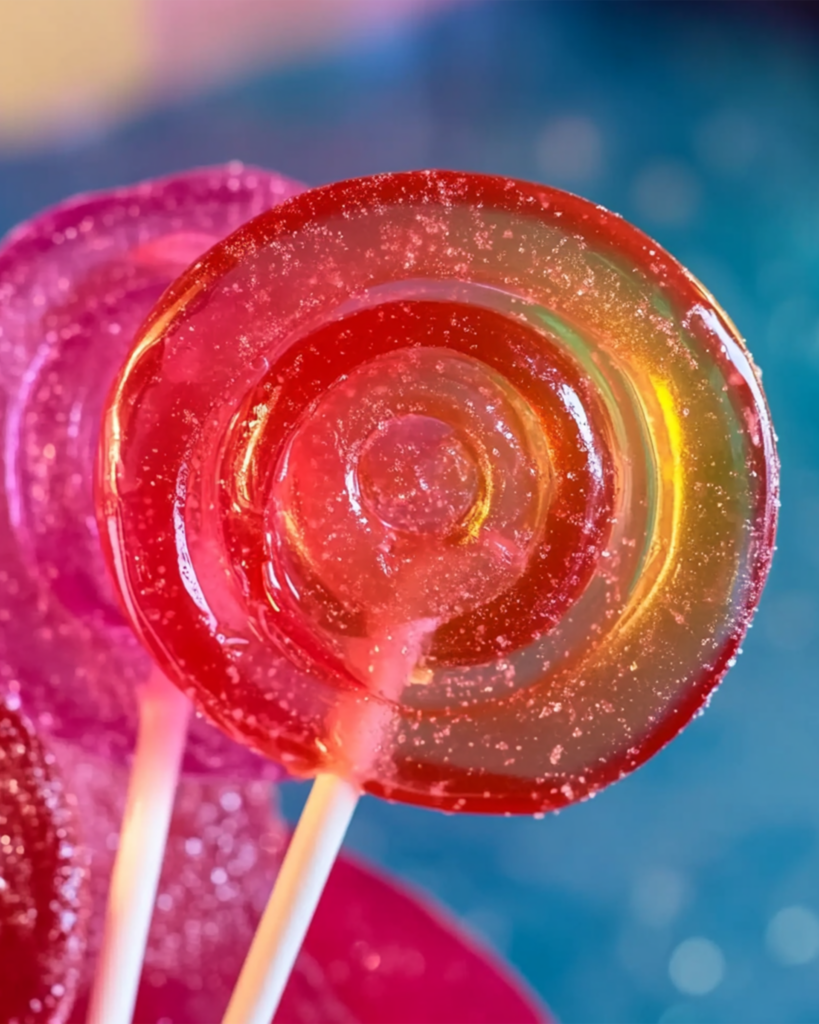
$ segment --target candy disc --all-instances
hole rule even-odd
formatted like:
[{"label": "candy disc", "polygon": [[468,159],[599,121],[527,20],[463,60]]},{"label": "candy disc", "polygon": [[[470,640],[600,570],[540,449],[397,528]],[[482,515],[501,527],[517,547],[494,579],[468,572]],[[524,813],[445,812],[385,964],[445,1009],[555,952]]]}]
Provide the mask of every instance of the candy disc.
[{"label": "candy disc", "polygon": [[[236,165],[203,170],[75,199],[42,214],[15,230],[0,248],[0,465],[3,480],[0,508],[0,685],[18,685],[39,728],[120,761],[132,751],[136,723],[135,686],[146,678],[151,665],[122,614],[102,557],[94,514],[93,471],[102,409],[109,389],[138,328],[167,286],[199,255],[251,217],[301,190],[282,176]],[[188,771],[259,771],[259,761],[202,722],[196,722],[186,756]]]},{"label": "candy disc", "polygon": [[53,757],[43,746],[18,708],[18,700],[0,701],[0,1019],[6,1024],[60,1024],[67,1019],[74,999],[85,945],[87,886],[85,866],[77,844],[74,816]]},{"label": "candy disc", "polygon": [[737,652],[769,567],[776,520],[778,467],[770,419],[755,368],[735,328],[702,286],[654,242],[618,217],[577,197],[535,184],[447,172],[412,172],[339,183],[304,194],[246,225],[180,278],[155,309],[119,378],[104,420],[98,514],[124,600],[143,639],[172,677],[231,735],[306,775],[323,769],[347,774],[377,795],[454,810],[534,813],[581,799],[636,767],[675,735],[704,703]]}]

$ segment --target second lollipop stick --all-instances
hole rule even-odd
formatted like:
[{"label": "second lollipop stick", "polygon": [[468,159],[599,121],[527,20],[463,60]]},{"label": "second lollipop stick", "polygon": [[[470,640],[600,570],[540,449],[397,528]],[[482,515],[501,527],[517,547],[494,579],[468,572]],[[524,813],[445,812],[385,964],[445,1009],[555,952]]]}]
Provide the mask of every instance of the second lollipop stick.
[{"label": "second lollipop stick", "polygon": [[223,1024],[269,1024],[273,1018],[359,798],[359,790],[352,784],[334,775],[317,775],[282,865],[280,872],[223,1020]]},{"label": "second lollipop stick", "polygon": [[88,1024],[131,1024],[152,914],[158,886],[190,716],[190,701],[155,669],[139,696],[139,730],[116,859],[109,892],[102,946],[92,993]]}]

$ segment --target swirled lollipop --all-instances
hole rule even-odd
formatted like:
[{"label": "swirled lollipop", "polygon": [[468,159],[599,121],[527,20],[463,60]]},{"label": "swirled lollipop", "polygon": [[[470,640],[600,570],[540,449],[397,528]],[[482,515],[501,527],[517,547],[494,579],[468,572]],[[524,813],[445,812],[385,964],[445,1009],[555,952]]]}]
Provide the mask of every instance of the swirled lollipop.
[{"label": "swirled lollipop", "polygon": [[[299,191],[299,186],[281,176],[232,164],[73,199],[39,215],[12,232],[0,249],[0,464],[4,483],[0,503],[0,684],[22,692],[27,708],[39,727],[92,753],[120,761],[133,750],[137,718],[135,687],[147,679],[151,664],[123,618],[103,564],[94,514],[93,469],[101,412],[106,394],[139,326],[167,286],[199,255],[249,218]],[[186,753],[188,771],[258,772],[261,764],[204,723],[194,721]]]},{"label": "swirled lollipop", "polygon": [[60,1024],[67,1019],[73,1003],[85,947],[86,871],[77,843],[74,817],[52,754],[46,750],[19,709],[18,700],[0,701],[0,962],[3,971],[0,986],[0,1019],[6,1024]]},{"label": "swirled lollipop", "polygon": [[[456,811],[540,813],[588,796],[645,761],[691,719],[730,666],[755,607],[772,557],[779,470],[770,419],[755,368],[737,331],[706,290],[654,242],[616,216],[582,199],[539,185],[451,172],[414,172],[349,181],[306,193],[245,226],[179,279],[155,309],[124,366],[104,418],[98,515],[116,578],[138,633],[165,670],[226,732],[305,775],[332,773],[376,795]],[[237,999],[226,1019],[243,1020],[250,1004]],[[258,948],[277,946],[274,924]],[[317,844],[306,838],[301,853],[309,861]],[[332,819],[332,798],[315,816]]]},{"label": "swirled lollipop", "polygon": [[[671,738],[704,702],[736,653],[769,567],[775,523],[778,469],[770,420],[754,366],[734,327],[701,285],[657,245],[619,218],[581,199],[543,187],[482,176],[420,172],[363,179],[317,189],[253,221],[187,272],[159,304],[125,366],[106,414],[100,510],[110,557],[140,635],[173,678],[230,734],[307,775],[325,769],[349,774],[370,792],[448,809],[525,812],[547,810],[587,795],[635,767]],[[300,683],[285,668],[291,661],[304,669]]]}]

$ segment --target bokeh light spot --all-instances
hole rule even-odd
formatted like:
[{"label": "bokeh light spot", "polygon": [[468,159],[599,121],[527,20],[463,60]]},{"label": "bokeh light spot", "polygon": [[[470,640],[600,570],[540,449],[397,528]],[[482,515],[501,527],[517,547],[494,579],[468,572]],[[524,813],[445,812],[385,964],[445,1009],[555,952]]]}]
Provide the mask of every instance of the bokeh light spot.
[{"label": "bokeh light spot", "polygon": [[539,136],[537,147],[538,166],[549,183],[587,182],[599,176],[603,167],[604,148],[601,132],[592,120],[578,116],[557,117],[546,123]]},{"label": "bokeh light spot", "polygon": [[677,917],[684,903],[686,892],[685,880],[678,872],[667,868],[655,868],[644,873],[636,880],[632,893],[631,905],[634,916],[640,923],[653,928],[660,928],[668,925]]},{"label": "bokeh light spot", "polygon": [[669,962],[669,975],[676,988],[686,995],[703,996],[717,988],[723,979],[725,972],[725,960],[721,949],[710,940],[702,937],[692,937],[682,942],[674,949]]},{"label": "bokeh light spot", "polygon": [[819,954],[819,917],[811,910],[801,905],[794,905],[782,909],[773,916],[769,923],[766,934],[766,943],[770,956],[781,964],[788,966],[800,966],[815,960]]},{"label": "bokeh light spot", "polygon": [[638,217],[652,224],[679,227],[686,226],[691,222],[698,210],[701,198],[700,184],[693,172],[683,164],[673,160],[663,160],[646,165],[636,178],[632,190],[632,199]]}]

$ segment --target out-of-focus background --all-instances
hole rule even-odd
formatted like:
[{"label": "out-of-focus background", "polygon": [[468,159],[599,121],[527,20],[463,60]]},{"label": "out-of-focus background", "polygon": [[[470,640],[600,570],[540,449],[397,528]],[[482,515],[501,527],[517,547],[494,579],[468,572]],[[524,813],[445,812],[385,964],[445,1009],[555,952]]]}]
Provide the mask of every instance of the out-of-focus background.
[{"label": "out-of-focus background", "polygon": [[[0,231],[69,194],[237,157],[315,184],[376,171],[431,166],[478,170],[540,180],[581,193],[621,213],[657,238],[711,288],[739,325],[762,369],[780,440],[784,475],[779,549],[770,584],[742,657],[706,713],[651,763],[592,802],[540,821],[449,817],[365,799],[349,834],[353,849],[432,892],[513,962],[565,1023],[819,1022],[819,242],[819,4],[555,2],[511,0],[0,0]],[[294,816],[304,798],[304,786],[289,785],[284,804]]]}]

